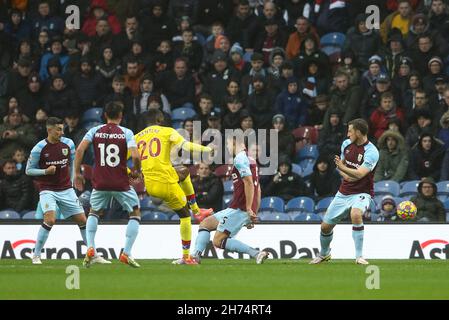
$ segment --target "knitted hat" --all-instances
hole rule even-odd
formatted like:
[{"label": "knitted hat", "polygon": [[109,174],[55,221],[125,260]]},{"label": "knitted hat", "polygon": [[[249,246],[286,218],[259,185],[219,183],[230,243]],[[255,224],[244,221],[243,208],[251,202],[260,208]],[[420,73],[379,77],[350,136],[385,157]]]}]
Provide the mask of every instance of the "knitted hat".
[{"label": "knitted hat", "polygon": [[389,195],[387,195],[382,198],[381,207],[382,205],[382,207],[387,204],[390,204],[394,206],[395,208],[396,204],[396,203],[393,197]]},{"label": "knitted hat", "polygon": [[277,114],[273,116],[272,121],[273,124],[277,122],[280,122],[285,123],[285,116],[281,114]]},{"label": "knitted hat", "polygon": [[243,49],[239,43],[237,42],[235,43],[234,43],[230,50],[230,54],[232,55],[234,53],[238,53],[242,58],[244,54]]},{"label": "knitted hat", "polygon": [[440,64],[440,66],[443,66],[443,62],[441,58],[437,56],[435,56],[431,58],[428,63],[428,67],[430,67],[433,62],[436,62]]}]

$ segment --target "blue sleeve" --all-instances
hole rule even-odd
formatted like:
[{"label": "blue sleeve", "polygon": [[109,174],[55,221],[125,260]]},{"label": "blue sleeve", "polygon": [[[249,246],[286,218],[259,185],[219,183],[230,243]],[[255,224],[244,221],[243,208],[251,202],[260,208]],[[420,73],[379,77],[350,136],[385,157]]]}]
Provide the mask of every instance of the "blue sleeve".
[{"label": "blue sleeve", "polygon": [[127,143],[128,150],[130,148],[137,148],[137,145],[135,141],[133,132],[129,129],[126,129],[125,131],[125,135]]},{"label": "blue sleeve", "polygon": [[371,171],[373,171],[376,166],[379,159],[379,153],[376,147],[370,143],[365,147],[364,159],[364,163],[363,161],[362,166],[370,170]]},{"label": "blue sleeve", "polygon": [[341,148],[341,152],[340,159],[343,160],[344,158],[344,151],[347,146],[351,143],[350,139],[346,139],[342,144]]},{"label": "blue sleeve", "polygon": [[74,142],[71,139],[63,137],[61,141],[69,146],[70,150],[70,167],[69,165],[70,178],[73,184],[74,172],[74,165],[76,149]]},{"label": "blue sleeve", "polygon": [[98,129],[98,126],[91,128],[85,135],[83,139],[84,140],[86,140],[90,142],[91,143],[92,143],[94,135]]},{"label": "blue sleeve", "polygon": [[31,151],[29,158],[27,162],[26,170],[26,174],[30,176],[41,176],[45,175],[45,169],[41,169],[40,170],[39,165],[40,156],[42,149],[39,142]]},{"label": "blue sleeve", "polygon": [[250,168],[250,163],[248,157],[243,153],[241,153],[237,155],[234,160],[234,165],[237,170],[242,178],[248,176],[252,176],[252,174]]}]

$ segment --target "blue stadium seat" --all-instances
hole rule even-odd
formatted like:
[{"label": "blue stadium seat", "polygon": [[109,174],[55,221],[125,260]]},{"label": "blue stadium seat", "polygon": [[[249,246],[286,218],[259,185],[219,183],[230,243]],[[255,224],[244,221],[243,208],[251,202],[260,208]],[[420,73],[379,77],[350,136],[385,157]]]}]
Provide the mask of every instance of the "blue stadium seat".
[{"label": "blue stadium seat", "polygon": [[449,199],[447,199],[444,203],[444,207],[447,212],[449,212]]},{"label": "blue stadium seat", "polygon": [[320,215],[312,213],[304,213],[297,215],[294,219],[294,221],[320,221],[322,220]]},{"label": "blue stadium seat", "polygon": [[444,195],[449,196],[449,181],[441,181],[437,183],[437,188],[439,196],[440,195]]},{"label": "blue stadium seat", "polygon": [[26,212],[22,217],[22,219],[34,219],[32,220],[36,219],[35,215],[36,211],[28,211],[30,212]]},{"label": "blue stadium seat", "polygon": [[296,157],[297,162],[300,162],[301,160],[308,159],[312,159],[316,160],[318,158],[319,154],[318,150],[317,145],[311,144],[313,145],[307,145],[302,148],[297,152]]},{"label": "blue stadium seat", "polygon": [[233,181],[231,180],[226,180],[228,181],[224,181],[223,184],[224,190],[224,194],[232,194],[234,190]]},{"label": "blue stadium seat", "polygon": [[161,212],[143,212],[142,217],[142,221],[164,221],[168,220],[168,218],[166,214]]},{"label": "blue stadium seat", "polygon": [[172,120],[175,121],[184,121],[187,119],[194,117],[196,114],[196,113],[193,109],[189,108],[182,107],[180,108],[174,109],[172,112]]},{"label": "blue stadium seat", "polygon": [[15,211],[11,209],[8,209],[0,211],[0,219],[21,219],[21,218],[20,214]]},{"label": "blue stadium seat", "polygon": [[446,222],[449,223],[449,211],[447,212],[446,213]]},{"label": "blue stadium seat", "polygon": [[302,171],[303,171],[301,166],[299,164],[293,163],[292,164],[292,172],[293,172],[301,176],[302,175]]},{"label": "blue stadium seat", "polygon": [[288,212],[296,211],[305,212],[313,212],[314,210],[315,204],[313,199],[308,197],[297,197],[292,199],[286,204],[285,211]]},{"label": "blue stadium seat", "polygon": [[284,211],[284,202],[282,198],[278,197],[265,197],[261,199],[260,210],[267,211],[275,211],[283,213]]},{"label": "blue stadium seat", "polygon": [[174,214],[170,219],[170,220],[175,221],[179,221],[180,219],[178,215],[176,214]]},{"label": "blue stadium seat", "polygon": [[437,195],[437,197],[442,203],[446,203],[445,202],[448,198],[448,196],[444,195]]},{"label": "blue stadium seat", "polygon": [[339,54],[341,53],[341,49],[340,47],[332,46],[325,46],[321,48],[321,52],[322,50],[328,57],[335,54]]},{"label": "blue stadium seat", "polygon": [[243,59],[245,62],[249,62],[251,61],[252,53],[253,52],[245,52],[243,58]]},{"label": "blue stadium seat", "polygon": [[183,128],[183,121],[173,121],[172,123],[172,127],[176,130],[182,128]]},{"label": "blue stadium seat", "polygon": [[400,185],[396,181],[390,180],[382,180],[384,181],[379,181],[374,184],[374,193],[377,195],[384,195],[389,194],[393,196],[399,196],[400,190]]},{"label": "blue stadium seat", "polygon": [[260,220],[263,221],[291,221],[290,216],[287,214],[279,212],[275,212],[271,213],[264,212],[258,215]]},{"label": "blue stadium seat", "polygon": [[345,41],[346,35],[343,33],[335,32],[331,32],[333,33],[328,33],[324,35],[320,38],[320,45],[321,47],[330,46],[338,47],[342,48]]},{"label": "blue stadium seat", "polygon": [[153,203],[151,198],[149,197],[145,197],[141,200],[140,201],[140,205],[142,210],[151,209],[155,209],[156,207]]},{"label": "blue stadium seat", "polygon": [[227,194],[229,195],[224,195],[222,198],[223,204],[222,202],[223,208],[227,208],[229,205],[231,201],[233,196],[232,194]]},{"label": "blue stadium seat", "polygon": [[333,197],[327,197],[318,201],[318,202],[316,205],[316,211],[317,213],[324,212],[326,211],[333,199]]},{"label": "blue stadium seat", "polygon": [[[313,173],[313,169],[315,164],[315,160],[313,159],[306,159],[301,161],[301,164],[300,164],[303,170],[302,174],[300,175],[304,178],[306,178],[309,176]],[[304,168],[303,166],[304,164]]]},{"label": "blue stadium seat", "polygon": [[103,113],[103,108],[91,108],[87,110],[86,110],[82,116],[81,121],[82,123],[95,122],[103,123],[102,115]]},{"label": "blue stadium seat", "polygon": [[402,197],[408,196],[415,195],[418,193],[417,188],[420,182],[420,180],[415,180],[411,181],[405,181],[401,187],[400,194],[398,194]]}]

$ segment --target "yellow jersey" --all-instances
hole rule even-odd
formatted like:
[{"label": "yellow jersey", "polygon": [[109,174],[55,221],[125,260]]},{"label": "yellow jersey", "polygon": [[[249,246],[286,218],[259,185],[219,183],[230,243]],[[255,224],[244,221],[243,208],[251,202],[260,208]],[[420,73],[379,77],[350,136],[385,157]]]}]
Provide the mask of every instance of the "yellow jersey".
[{"label": "yellow jersey", "polygon": [[211,148],[191,143],[187,141],[173,128],[154,125],[146,128],[134,136],[136,141],[138,150],[140,154],[142,171],[144,178],[165,183],[177,183],[179,179],[177,174],[172,165],[170,156],[173,148],[181,148],[194,151],[211,151]]}]

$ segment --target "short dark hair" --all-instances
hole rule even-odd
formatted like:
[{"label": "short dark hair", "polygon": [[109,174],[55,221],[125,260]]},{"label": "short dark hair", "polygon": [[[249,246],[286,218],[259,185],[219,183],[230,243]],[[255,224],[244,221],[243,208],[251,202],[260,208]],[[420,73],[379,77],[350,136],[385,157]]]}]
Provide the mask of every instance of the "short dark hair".
[{"label": "short dark hair", "polygon": [[145,122],[147,126],[156,125],[162,125],[164,122],[164,115],[162,111],[158,109],[149,109],[145,116]]},{"label": "short dark hair", "polygon": [[362,135],[366,136],[368,133],[368,125],[367,121],[361,118],[356,118],[358,119],[351,120],[348,124],[348,126],[351,125],[353,126],[354,130],[356,130],[360,131]]},{"label": "short dark hair", "polygon": [[62,124],[63,125],[64,123],[62,119],[55,117],[49,117],[46,122],[46,128],[51,127]]},{"label": "short dark hair", "polygon": [[239,6],[249,6],[249,1],[247,0],[239,0],[238,3]]},{"label": "short dark hair", "polygon": [[392,93],[393,92],[387,91],[381,94],[381,100],[386,99],[390,99],[394,100],[394,97]]},{"label": "short dark hair", "polygon": [[212,96],[206,93],[202,93],[199,98],[199,100],[200,102],[202,98],[203,99],[213,101],[213,100]]},{"label": "short dark hair", "polygon": [[122,102],[118,101],[111,101],[106,104],[104,111],[105,114],[108,119],[115,120],[119,118],[121,112],[123,112],[124,106]]}]

